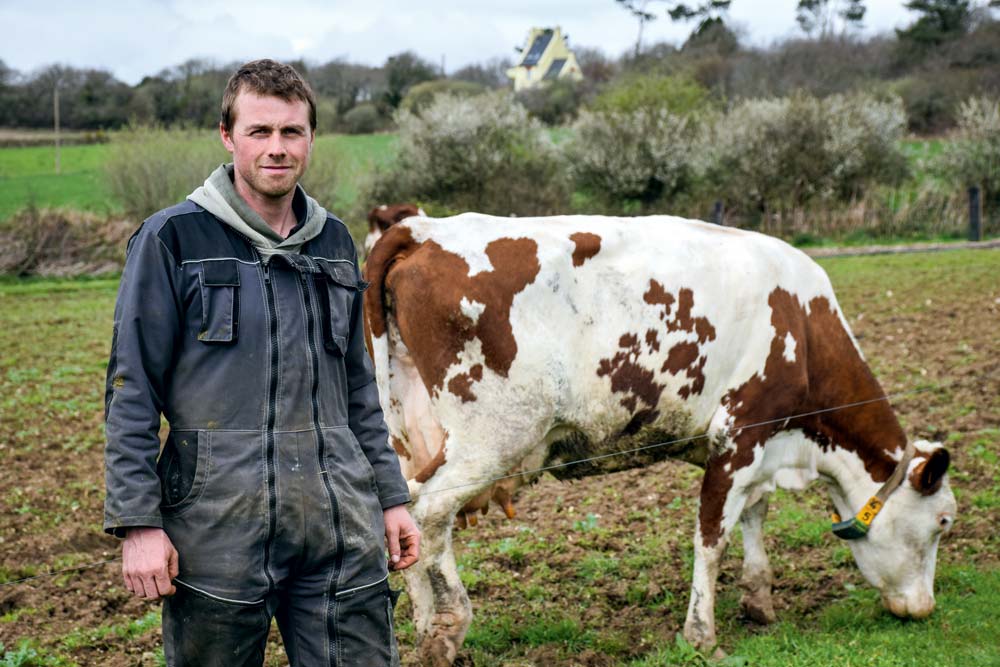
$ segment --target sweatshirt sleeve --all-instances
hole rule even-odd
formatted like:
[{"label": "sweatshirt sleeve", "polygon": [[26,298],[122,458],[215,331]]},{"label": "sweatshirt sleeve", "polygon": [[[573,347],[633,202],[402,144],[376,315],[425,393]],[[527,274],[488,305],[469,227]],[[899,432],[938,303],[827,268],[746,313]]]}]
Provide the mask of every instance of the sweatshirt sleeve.
[{"label": "sweatshirt sleeve", "polygon": [[[380,502],[383,509],[409,502],[410,498],[406,482],[401,473],[397,456],[388,443],[388,432],[380,405],[377,384],[375,380],[373,365],[364,342],[362,314],[363,292],[359,291],[352,306],[348,347],[345,357],[348,389],[348,407],[349,425],[374,471]],[[359,274],[355,268],[359,284],[363,284]]]},{"label": "sweatshirt sleeve", "polygon": [[155,217],[146,221],[130,242],[116,302],[112,346],[107,372],[105,398],[105,467],[106,489],[104,528],[106,532],[122,537],[126,528],[137,526],[161,527],[159,480],[156,473],[156,461],[160,448],[158,433],[175,345],[179,335],[180,321],[178,302],[175,289],[178,282],[179,265],[156,233],[158,226]]}]

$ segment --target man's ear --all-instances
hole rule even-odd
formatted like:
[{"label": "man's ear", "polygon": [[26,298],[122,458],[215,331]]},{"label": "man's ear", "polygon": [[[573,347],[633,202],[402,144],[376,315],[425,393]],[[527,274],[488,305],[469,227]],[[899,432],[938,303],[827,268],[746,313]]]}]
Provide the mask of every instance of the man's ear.
[{"label": "man's ear", "polygon": [[228,152],[233,153],[235,149],[232,138],[230,132],[226,130],[224,123],[220,122],[219,127],[220,136],[223,144]]}]

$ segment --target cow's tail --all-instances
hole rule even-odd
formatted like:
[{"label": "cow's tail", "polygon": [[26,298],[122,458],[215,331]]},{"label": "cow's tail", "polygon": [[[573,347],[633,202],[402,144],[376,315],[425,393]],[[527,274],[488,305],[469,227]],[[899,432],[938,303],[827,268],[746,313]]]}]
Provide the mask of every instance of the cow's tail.
[{"label": "cow's tail", "polygon": [[408,257],[420,244],[413,239],[411,231],[405,224],[398,224],[387,230],[374,246],[364,266],[364,278],[369,284],[364,304],[366,342],[370,353],[377,366],[379,362],[373,349],[373,338],[380,338],[388,335],[388,327],[391,305],[386,285],[387,277],[394,264]]}]

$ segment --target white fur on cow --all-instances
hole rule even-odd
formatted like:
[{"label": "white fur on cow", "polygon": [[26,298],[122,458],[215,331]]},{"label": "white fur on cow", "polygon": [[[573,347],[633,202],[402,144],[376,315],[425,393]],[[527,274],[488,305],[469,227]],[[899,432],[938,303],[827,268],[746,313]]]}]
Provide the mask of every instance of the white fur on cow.
[{"label": "white fur on cow", "polygon": [[[471,607],[457,572],[451,545],[452,522],[495,498],[509,510],[509,498],[523,477],[490,483],[503,475],[708,432],[708,437],[553,470],[558,477],[583,476],[643,465],[670,455],[705,468],[695,535],[695,567],[684,637],[705,650],[715,645],[714,599],[719,563],[734,526],[741,520],[745,540],[743,609],[758,620],[772,621],[771,573],[761,534],[769,495],[776,487],[801,488],[818,477],[827,482],[832,502],[842,516],[852,517],[893,473],[907,448],[905,436],[883,395],[853,340],[824,271],[805,255],[780,241],[763,235],[664,216],[645,218],[564,217],[507,219],[467,214],[448,219],[408,218],[386,230],[368,258],[366,320],[386,420],[415,500],[411,510],[423,532],[423,556],[406,574],[423,656],[433,665],[453,662],[471,620]],[[946,479],[948,453],[937,444],[916,441],[901,486],[892,493],[866,536],[848,542],[865,577],[880,590],[888,609],[900,616],[925,617],[934,608],[933,581],[938,538],[951,523],[956,506]],[[850,409],[808,413],[868,401]]]}]

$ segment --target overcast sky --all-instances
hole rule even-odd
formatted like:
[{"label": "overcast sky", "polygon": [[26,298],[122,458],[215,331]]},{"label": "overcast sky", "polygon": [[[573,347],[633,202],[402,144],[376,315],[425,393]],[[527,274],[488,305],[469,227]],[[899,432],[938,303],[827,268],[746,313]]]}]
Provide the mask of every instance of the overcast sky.
[{"label": "overcast sky", "polygon": [[[462,66],[496,57],[515,57],[514,47],[523,45],[529,27],[561,26],[571,45],[597,47],[614,58],[635,45],[637,22],[613,0],[327,0],[242,1],[204,0],[48,0],[0,0],[0,26],[4,27],[0,56],[7,66],[26,73],[52,63],[107,69],[124,82],[135,84],[143,77],[197,56],[223,63],[265,57],[323,62],[340,57],[359,64],[382,65],[388,56],[409,49],[452,72]],[[743,32],[745,42],[763,46],[799,33],[795,20],[796,0],[732,0],[729,22]],[[913,21],[902,0],[868,0],[865,33],[884,33]],[[643,44],[659,41],[681,42],[694,26],[672,23],[662,10],[666,3],[651,2],[661,18],[647,25]]]}]

